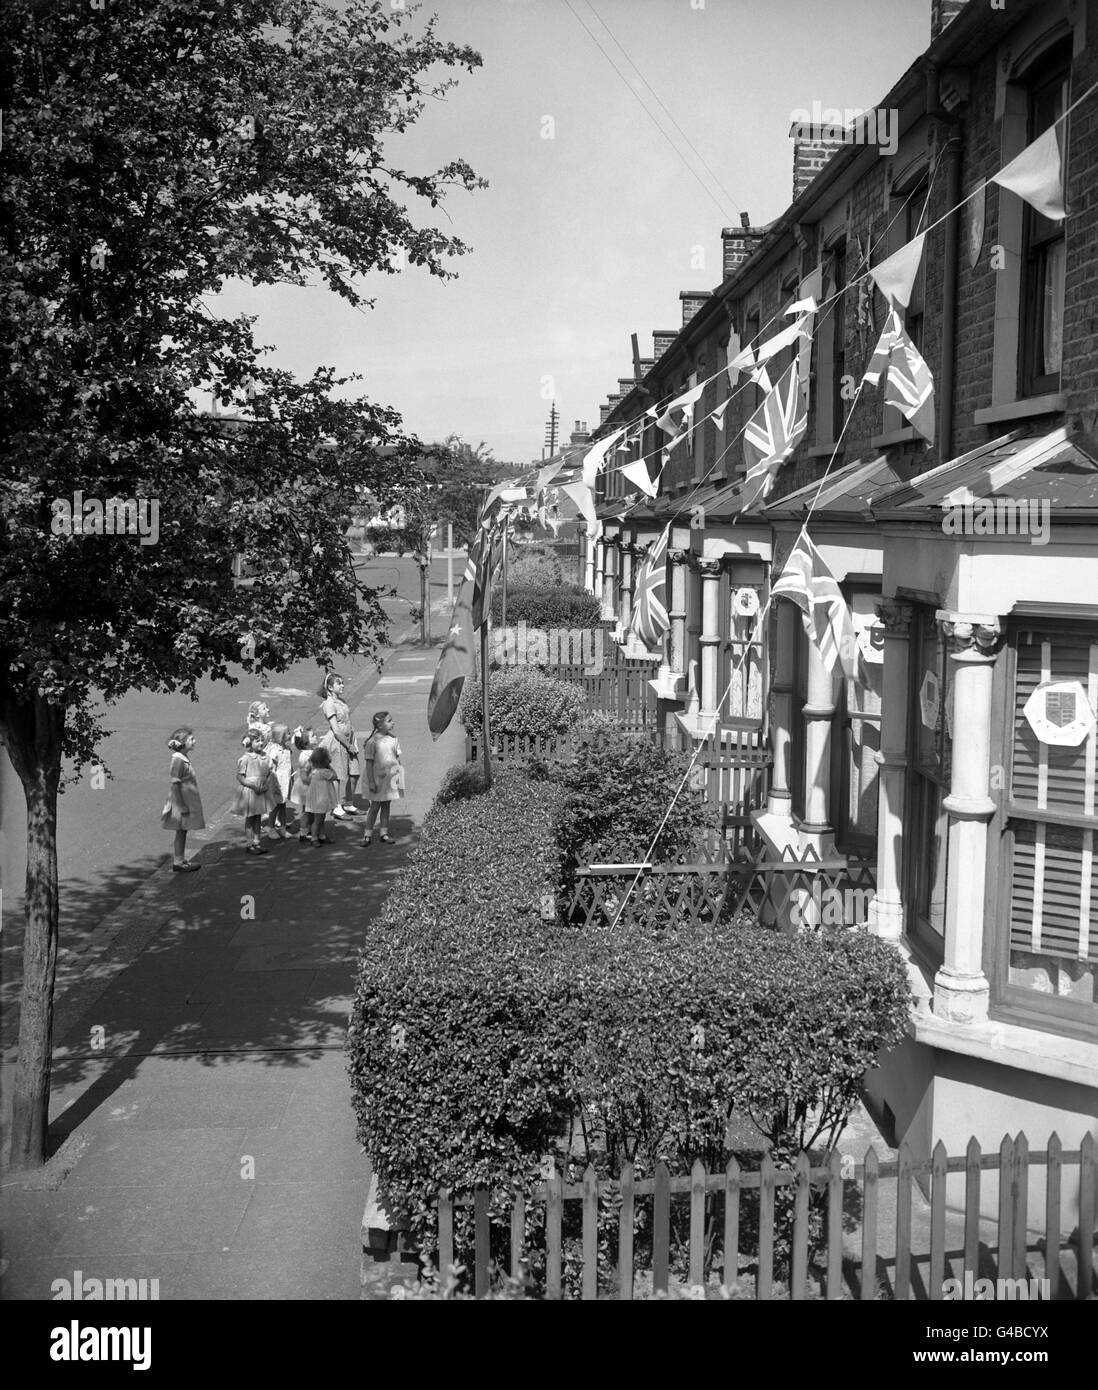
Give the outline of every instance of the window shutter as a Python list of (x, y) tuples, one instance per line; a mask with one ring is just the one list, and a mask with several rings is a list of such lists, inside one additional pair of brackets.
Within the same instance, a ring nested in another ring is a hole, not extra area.
[[(1098, 961), (1098, 876), (1093, 871), (1094, 829), (1056, 822), (1056, 817), (1095, 817), (1096, 732), (1074, 747), (1041, 744), (1025, 716), (1024, 707), (1036, 688), (1049, 680), (1079, 680), (1093, 709), (1098, 703), (1098, 632), (1075, 629), (1022, 630), (1017, 635), (1014, 697), (1011, 824), (1013, 832), (1010, 941), (1011, 951), (1094, 962)], [(1026, 808), (1044, 813), (1042, 820), (1026, 818)]]

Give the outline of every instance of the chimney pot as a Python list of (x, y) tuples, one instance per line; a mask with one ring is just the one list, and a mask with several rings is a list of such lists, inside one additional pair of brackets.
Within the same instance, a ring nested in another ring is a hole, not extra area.
[(750, 218), (748, 212), (741, 212), (740, 216), (741, 226), (742, 228), (746, 229), (750, 227)]

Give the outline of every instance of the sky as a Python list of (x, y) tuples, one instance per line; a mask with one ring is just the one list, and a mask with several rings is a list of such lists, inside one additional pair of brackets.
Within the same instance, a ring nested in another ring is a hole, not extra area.
[(632, 370), (630, 335), (637, 332), (642, 356), (651, 356), (651, 332), (681, 325), (680, 290), (713, 290), (721, 282), (721, 227), (739, 224), (742, 211), (758, 226), (778, 216), (792, 200), (791, 120), (798, 109), (872, 107), (930, 42), (930, 0), (472, 0), (431, 0), (408, 20), (413, 29), (437, 12), (439, 37), (476, 48), (484, 64), (426, 110), (417, 125), (385, 151), (404, 168), (422, 174), (462, 157), (490, 184), (487, 190), (451, 192), (441, 213), (413, 199), (417, 218), (467, 242), (472, 251), (449, 262), (458, 278), (444, 281), (414, 267), (362, 282), (376, 307), (359, 313), (322, 287), (227, 287), (214, 306), (220, 314), (256, 313), (256, 339), (275, 348), (269, 360), (305, 378), (320, 364), (365, 377), (352, 390), (401, 411), (406, 429), (428, 442), (456, 433), (474, 446), (484, 441), (498, 460), (526, 464), (541, 457), (551, 399), (556, 401), (565, 438), (578, 419), (597, 426), (600, 404)]

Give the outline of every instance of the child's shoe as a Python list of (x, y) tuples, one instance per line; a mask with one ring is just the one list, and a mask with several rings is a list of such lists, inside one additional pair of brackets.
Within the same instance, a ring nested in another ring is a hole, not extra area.
[(379, 840), (384, 843), (391, 844), (395, 842), (391, 836), (386, 832), (382, 832), (379, 836)]
[(372, 842), (372, 835), (368, 832), (364, 834), (364, 835), (360, 843), (361, 847), (369, 847)]

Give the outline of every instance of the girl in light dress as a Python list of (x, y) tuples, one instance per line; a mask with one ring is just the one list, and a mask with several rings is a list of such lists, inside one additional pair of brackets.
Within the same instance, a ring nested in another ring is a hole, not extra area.
[(270, 720), (270, 707), (264, 700), (256, 700), (249, 705), (247, 723), (249, 729), (257, 729), (263, 734), (265, 738), (270, 739), (272, 727)]
[(343, 804), (338, 804), (332, 813), (338, 819), (358, 813), (353, 801), (350, 779), (352, 763), (357, 761), (358, 751), (349, 708), (343, 698), (345, 683), (341, 676), (330, 671), (324, 678), (322, 689), (325, 698), (320, 710), (328, 722), (329, 730), (323, 741), (331, 756), (331, 767), (336, 776), (339, 796)]
[[(313, 846), (329, 842), (323, 834), (325, 817), (339, 806), (339, 786), (335, 772), (332, 767), (329, 750), (322, 744), (311, 750), (309, 766), (305, 771), (304, 819), (307, 823), (306, 829)], [(304, 837), (299, 831), (299, 840)]]
[(272, 774), (271, 764), (265, 754), (268, 738), (257, 728), (249, 729), (242, 740), (244, 752), (238, 762), (236, 779), (238, 786), (233, 811), (244, 817), (246, 842), (244, 851), (254, 854), (264, 854), (268, 852), (261, 839), (262, 819), (269, 809), (268, 787)]
[(402, 754), (399, 743), (395, 736), (393, 719), (389, 711), (379, 711), (373, 717), (373, 732), (364, 747), (365, 777), (371, 804), (364, 829), (362, 845), (367, 847), (372, 842), (372, 828), (380, 815), (381, 828), (379, 839), (385, 843), (394, 843), (388, 832), (391, 802), (404, 796), (404, 770), (401, 762)]
[(308, 822), (305, 811), (305, 795), (312, 752), (318, 745), (318, 741), (312, 728), (304, 728), (299, 726), (293, 730), (291, 738), (292, 747), (296, 755), (297, 765), (293, 772), (287, 803), (290, 810), (298, 819), (298, 837), (300, 842), (304, 842), (307, 838)]
[(196, 776), (188, 756), (196, 742), (193, 730), (190, 726), (181, 726), (172, 732), (166, 744), (172, 752), (170, 771), (170, 798), (163, 808), (161, 822), (163, 827), (174, 830), (172, 870), (177, 871), (198, 871), (202, 866), (185, 858), (186, 839), (189, 830), (200, 830), (206, 826)]
[(273, 839), (288, 839), (287, 820), (287, 800), (289, 796), (292, 770), (292, 756), (290, 748), (290, 731), (285, 724), (274, 724), (271, 728), (269, 741), (265, 749), (265, 755), (272, 765), (272, 775), (268, 785), (268, 799), (270, 810), (268, 821), (268, 838)]

